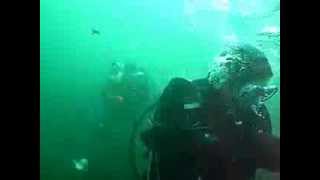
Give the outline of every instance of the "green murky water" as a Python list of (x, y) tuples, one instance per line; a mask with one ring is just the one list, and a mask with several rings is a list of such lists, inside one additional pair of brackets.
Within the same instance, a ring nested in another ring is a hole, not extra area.
[[(101, 166), (91, 166), (89, 161), (88, 171), (103, 171), (106, 179), (128, 180), (133, 179), (128, 159), (128, 143), (133, 122), (127, 121), (131, 118), (110, 119), (104, 128), (108, 133), (98, 134), (97, 129), (98, 123), (106, 117), (103, 100), (101, 93), (105, 88), (108, 69), (111, 63), (116, 60), (135, 62), (147, 70), (154, 82), (154, 90), (160, 92), (169, 79), (175, 76), (180, 76), (191, 79), (200, 78), (207, 75), (208, 67), (212, 59), (223, 47), (227, 43), (238, 41), (251, 43), (263, 50), (270, 61), (274, 72), (274, 76), (271, 83), (280, 87), (280, 67), (279, 36), (269, 36), (260, 34), (264, 32), (279, 33), (280, 28), (279, 5), (279, 0), (134, 0), (41, 0), (40, 13), (40, 74), (41, 162), (41, 168), (40, 172), (42, 180), (54, 180), (85, 179), (87, 171), (76, 171), (72, 159), (87, 158), (99, 159)], [(280, 92), (267, 103), (271, 113), (274, 133), (280, 136)], [(98, 30), (101, 34), (92, 34), (92, 29)]]

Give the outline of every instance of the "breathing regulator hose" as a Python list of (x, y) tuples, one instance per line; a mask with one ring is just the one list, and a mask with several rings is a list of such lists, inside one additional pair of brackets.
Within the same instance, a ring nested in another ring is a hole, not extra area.
[[(135, 149), (136, 139), (139, 127), (144, 121), (149, 114), (153, 110), (157, 107), (158, 103), (158, 101), (156, 101), (156, 102), (147, 107), (142, 113), (138, 119), (134, 122), (131, 134), (130, 136), (129, 147), (128, 152), (129, 150), (129, 162), (133, 170), (134, 175), (136, 180), (143, 180), (143, 175), (139, 172), (139, 168), (137, 166), (136, 147)], [(153, 154), (152, 152), (149, 153)], [(150, 162), (149, 162), (147, 163), (152, 163)]]

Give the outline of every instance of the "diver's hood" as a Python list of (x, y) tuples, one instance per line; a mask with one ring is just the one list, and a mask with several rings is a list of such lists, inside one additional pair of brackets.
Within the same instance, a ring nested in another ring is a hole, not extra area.
[(245, 84), (251, 82), (258, 80), (267, 79), (272, 78), (273, 74), (270, 63), (264, 53), (255, 47), (248, 44), (235, 44), (226, 46), (222, 53), (213, 60), (211, 67), (209, 71), (209, 82), (215, 87), (219, 88), (222, 84), (228, 80), (235, 81)]

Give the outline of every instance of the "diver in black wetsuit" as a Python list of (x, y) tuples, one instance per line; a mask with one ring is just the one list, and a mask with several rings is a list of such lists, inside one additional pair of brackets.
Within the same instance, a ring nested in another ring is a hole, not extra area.
[(106, 86), (103, 92), (104, 98), (105, 98), (109, 116), (108, 120), (113, 119), (119, 119), (118, 116), (122, 117), (127, 114), (130, 114), (130, 119), (136, 119), (131, 116), (137, 116), (150, 102), (152, 98), (150, 87), (150, 78), (144, 70), (134, 63), (129, 63), (113, 62), (110, 74), (107, 80)]
[[(134, 123), (140, 114), (142, 110), (148, 106), (152, 97), (152, 93), (150, 89), (150, 85), (151, 79), (147, 72), (142, 68), (134, 63), (127, 63), (115, 62), (111, 64), (110, 71), (107, 77), (106, 85), (102, 93), (104, 117), (99, 119), (99, 126), (95, 126), (90, 141), (88, 160), (90, 165), (87, 175), (87, 179), (101, 180), (110, 179), (134, 179), (134, 174), (130, 168), (129, 156), (128, 149), (130, 137), (130, 133)], [(119, 172), (119, 167), (123, 168)]]
[(175, 180), (179, 179), (190, 180), (249, 180), (254, 179), (256, 170), (262, 168), (280, 173), (280, 139), (272, 135), (272, 127), (269, 112), (264, 104), (278, 89), (273, 86), (265, 86), (273, 74), (268, 60), (263, 53), (254, 47), (246, 44), (239, 44), (230, 47), (214, 60), (214, 64), (207, 77), (190, 82), (182, 78), (175, 78), (171, 80), (161, 96), (154, 116), (153, 127), (141, 134), (141, 138), (150, 151), (150, 168), (146, 175), (147, 180)]

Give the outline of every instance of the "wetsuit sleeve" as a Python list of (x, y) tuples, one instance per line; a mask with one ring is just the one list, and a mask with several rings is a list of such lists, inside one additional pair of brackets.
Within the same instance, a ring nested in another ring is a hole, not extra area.
[(273, 135), (272, 132), (272, 126), (271, 121), (270, 114), (266, 106), (264, 104), (261, 108), (260, 112), (262, 116), (261, 117), (255, 116), (257, 118), (253, 118), (253, 122), (254, 126), (253, 133), (251, 136), (253, 137), (255, 143), (254, 143), (256, 154), (257, 155), (256, 160), (257, 168), (260, 168), (267, 169), (274, 172), (279, 172), (280, 170), (280, 138)]
[(263, 133), (258, 135), (256, 144), (257, 158), (257, 168), (260, 168), (267, 169), (274, 172), (280, 172), (280, 138), (272, 135)]
[(145, 131), (144, 131), (140, 134), (140, 138), (141, 140), (148, 149), (154, 149), (154, 142), (155, 136), (154, 134), (156, 130), (154, 129), (149, 129)]

